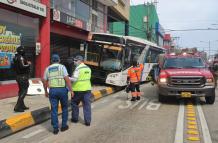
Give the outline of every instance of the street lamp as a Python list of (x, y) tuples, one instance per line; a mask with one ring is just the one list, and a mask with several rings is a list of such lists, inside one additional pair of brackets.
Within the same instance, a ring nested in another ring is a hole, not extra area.
[(210, 44), (212, 43), (210, 42), (217, 42), (218, 40), (210, 41), (211, 40), (207, 41), (199, 41), (203, 43), (208, 43), (209, 46), (208, 49), (209, 47), (208, 52), (208, 57), (210, 57), (210, 53), (211, 49), (209, 48), (211, 48)]

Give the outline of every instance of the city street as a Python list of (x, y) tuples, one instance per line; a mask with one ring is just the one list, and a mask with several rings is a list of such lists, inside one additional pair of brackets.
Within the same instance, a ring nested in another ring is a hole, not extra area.
[[(50, 120), (17, 133), (2, 139), (0, 143), (28, 143), (26, 142), (37, 143), (108, 143), (169, 143), (192, 142), (209, 143), (211, 142), (218, 143), (218, 122), (214, 121), (218, 118), (218, 112), (217, 110), (218, 106), (218, 97), (214, 105), (206, 105), (204, 99), (190, 100), (179, 102), (174, 97), (167, 102), (162, 104), (157, 101), (157, 88), (149, 83), (141, 86), (142, 93), (144, 93), (141, 100), (136, 102), (130, 102), (130, 94), (128, 100), (125, 92), (121, 91), (112, 95), (103, 98), (97, 101), (92, 104), (92, 111), (93, 115), (91, 127), (84, 126), (83, 121), (82, 108), (80, 108), (80, 122), (76, 124), (70, 122), (71, 115), (69, 113), (69, 131), (61, 132), (57, 135), (53, 135)], [(194, 138), (188, 138), (191, 137), (187, 134), (188, 128), (187, 124), (188, 112), (192, 108), (195, 113), (196, 121), (197, 125), (198, 137)], [(188, 139), (197, 139), (197, 141), (192, 141)], [(204, 120), (205, 117), (206, 123)]]

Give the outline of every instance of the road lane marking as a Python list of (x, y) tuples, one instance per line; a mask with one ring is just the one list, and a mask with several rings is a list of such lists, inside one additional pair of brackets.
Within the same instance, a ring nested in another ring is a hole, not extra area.
[(21, 138), (27, 139), (31, 137), (36, 135), (37, 134), (41, 133), (42, 132), (46, 130), (44, 129), (41, 129), (37, 130), (26, 135)]
[(147, 99), (145, 99), (144, 103), (137, 109), (140, 110), (147, 104), (149, 100)]
[(142, 97), (141, 98), (140, 100), (135, 102), (130, 108), (131, 109), (132, 109), (138, 105), (138, 104), (144, 100), (146, 99)]
[(154, 99), (152, 100), (151, 100), (148, 104), (146, 108), (148, 110), (153, 110), (151, 111), (158, 110), (161, 105), (162, 104), (155, 99)]
[(184, 120), (184, 103), (180, 103), (178, 116), (177, 120), (177, 124), (175, 138), (174, 143), (183, 143), (183, 134)]
[(211, 137), (209, 131), (206, 120), (204, 116), (204, 114), (200, 105), (198, 103), (197, 108), (198, 111), (201, 124), (202, 131), (203, 133), (204, 143), (212, 143)]

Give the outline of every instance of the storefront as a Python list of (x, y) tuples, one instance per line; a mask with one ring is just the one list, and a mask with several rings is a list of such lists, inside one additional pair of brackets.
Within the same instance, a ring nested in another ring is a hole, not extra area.
[[(6, 94), (14, 95), (17, 91), (17, 87), (15, 79), (17, 77), (13, 68), (13, 58), (15, 55), (17, 47), (21, 45), (25, 47), (26, 56), (28, 60), (32, 62), (31, 71), (31, 78), (39, 77), (41, 75), (37, 73), (37, 67), (41, 67), (39, 60), (39, 49), (36, 48), (36, 45), (43, 45), (47, 41), (41, 41), (42, 37), (41, 33), (46, 31), (43, 22), (46, 18), (47, 13), (46, 9), (46, 5), (35, 1), (23, 0), (0, 0), (0, 18), (1, 16), (0, 23), (0, 100), (4, 96), (9, 96)], [(49, 0), (41, 0), (45, 2)]]
[[(36, 42), (38, 38), (39, 24), (39, 19), (37, 18), (28, 17), (24, 15), (9, 11), (4, 9), (0, 9), (0, 18), (1, 16), (0, 23), (0, 74), (0, 80), (3, 81), (10, 80), (14, 80), (15, 78), (15, 74), (13, 69), (11, 65), (13, 64), (13, 60), (12, 60), (16, 52), (16, 48), (21, 45), (25, 46), (26, 55), (29, 61), (30, 61), (35, 65), (35, 48)], [(32, 66), (31, 73), (31, 77), (34, 77), (35, 70), (34, 68), (35, 66)]]

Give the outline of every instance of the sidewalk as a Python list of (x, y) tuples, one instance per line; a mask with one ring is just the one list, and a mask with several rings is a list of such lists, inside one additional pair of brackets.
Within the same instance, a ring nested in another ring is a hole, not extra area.
[[(30, 107), (30, 109), (25, 111), (26, 112), (19, 113), (15, 113), (13, 110), (15, 105), (17, 101), (17, 97), (8, 98), (0, 100), (0, 139), (6, 136), (14, 133), (25, 128), (38, 124), (50, 118), (50, 106), (49, 99), (47, 98), (43, 95), (27, 95), (25, 98), (25, 102), (26, 106)], [(115, 92), (116, 90), (110, 87), (100, 86), (94, 86), (92, 89), (92, 101), (94, 101), (100, 99), (101, 97), (106, 96)], [(59, 113), (61, 113), (61, 108), (59, 108)], [(71, 98), (69, 95), (69, 102)]]

